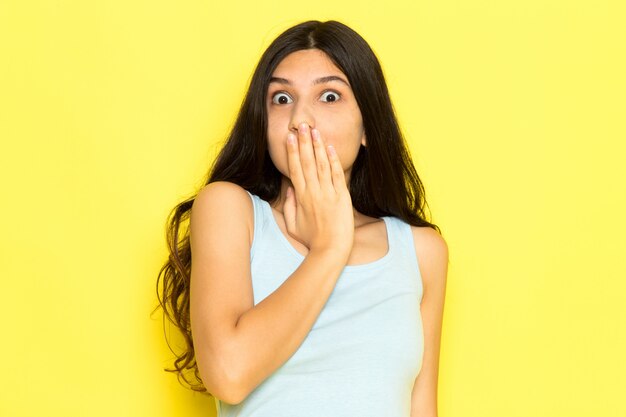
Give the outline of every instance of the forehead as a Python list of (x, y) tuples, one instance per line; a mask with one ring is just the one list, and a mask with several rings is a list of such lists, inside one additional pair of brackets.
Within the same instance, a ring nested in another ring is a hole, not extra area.
[(281, 61), (273, 72), (272, 76), (276, 77), (287, 78), (294, 77), (311, 79), (323, 76), (332, 75), (340, 75), (345, 78), (343, 73), (324, 52), (318, 49), (308, 49), (294, 52), (288, 55)]
[(345, 75), (332, 61), (324, 52), (318, 49), (309, 49), (294, 52), (286, 56), (279, 64), (274, 71), (270, 80), (270, 85), (275, 84), (290, 85), (288, 86), (301, 85), (304, 87), (331, 82), (341, 83), (350, 88), (350, 83)]

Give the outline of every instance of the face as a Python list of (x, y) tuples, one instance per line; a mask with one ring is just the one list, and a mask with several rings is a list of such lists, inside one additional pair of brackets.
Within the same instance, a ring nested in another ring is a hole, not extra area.
[[(268, 117), (268, 148), (270, 156), (275, 166), (285, 177), (289, 177), (286, 142), (289, 131), (296, 133), (299, 123), (305, 122), (319, 130), (325, 145), (332, 144), (336, 150), (347, 180), (361, 145), (366, 145), (365, 135), (360, 111), (347, 78), (333, 63), (323, 51), (316, 49), (297, 51), (288, 55), (279, 63), (272, 76), (283, 80), (273, 81), (269, 83), (266, 105)], [(342, 79), (316, 82), (321, 77), (335, 76)]]

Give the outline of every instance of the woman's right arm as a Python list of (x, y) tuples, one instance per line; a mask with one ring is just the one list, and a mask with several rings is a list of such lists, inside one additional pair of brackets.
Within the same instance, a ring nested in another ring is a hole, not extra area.
[(225, 402), (238, 404), (256, 387), (289, 359), (303, 342), (325, 305), (347, 260), (346, 251), (335, 251), (331, 248), (312, 248), (302, 263), (282, 285), (255, 306), (253, 300), (250, 261), (252, 202), (246, 190), (230, 182), (215, 182), (206, 186), (197, 196), (191, 212), (191, 240), (192, 254), (190, 314), (195, 353), (202, 380), (208, 391)]

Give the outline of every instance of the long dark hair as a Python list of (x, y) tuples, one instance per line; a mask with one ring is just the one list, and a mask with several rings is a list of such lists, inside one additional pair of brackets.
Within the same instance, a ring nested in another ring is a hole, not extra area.
[[(427, 221), (424, 188), (412, 162), (407, 146), (399, 128), (380, 63), (367, 42), (356, 32), (344, 24), (332, 20), (324, 22), (310, 20), (293, 26), (278, 36), (262, 55), (251, 79), (249, 87), (233, 127), (224, 146), (207, 174), (204, 185), (217, 181), (230, 181), (271, 203), (279, 196), (282, 175), (273, 164), (267, 149), (267, 122), (266, 97), (270, 78), (278, 64), (292, 52), (314, 48), (323, 51), (347, 77), (360, 110), (367, 139), (367, 147), (361, 146), (351, 171), (349, 189), (354, 209), (370, 217), (395, 216), (412, 225), (430, 227), (440, 232), (438, 226)], [(188, 222), (190, 210), (199, 190), (193, 196), (180, 203), (171, 211), (166, 223), (166, 237), (170, 255), (158, 274), (157, 285), (158, 305), (153, 312), (162, 306), (165, 316), (181, 331), (186, 343), (186, 350), (175, 355), (174, 368), (164, 370), (177, 373), (179, 381), (188, 384), (191, 389), (209, 394), (203, 385), (196, 362), (190, 324), (190, 286), (191, 254)], [(158, 288), (162, 279), (161, 293)]]

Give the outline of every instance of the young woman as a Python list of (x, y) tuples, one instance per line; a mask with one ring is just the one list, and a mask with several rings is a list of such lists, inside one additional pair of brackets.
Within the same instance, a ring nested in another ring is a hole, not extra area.
[[(436, 417), (438, 366), (448, 257), (446, 244), (437, 226), (426, 220), (424, 189), (411, 160), (395, 116), (380, 64), (363, 37), (338, 21), (308, 21), (285, 30), (265, 51), (254, 73), (237, 120), (202, 189), (174, 209), (168, 221), (170, 256), (156, 283), (163, 279), (159, 302), (167, 316), (181, 331), (188, 345), (171, 370), (196, 390), (214, 395), (219, 416), (294, 417), (316, 416)], [(190, 223), (181, 237), (180, 224), (188, 218)]]

